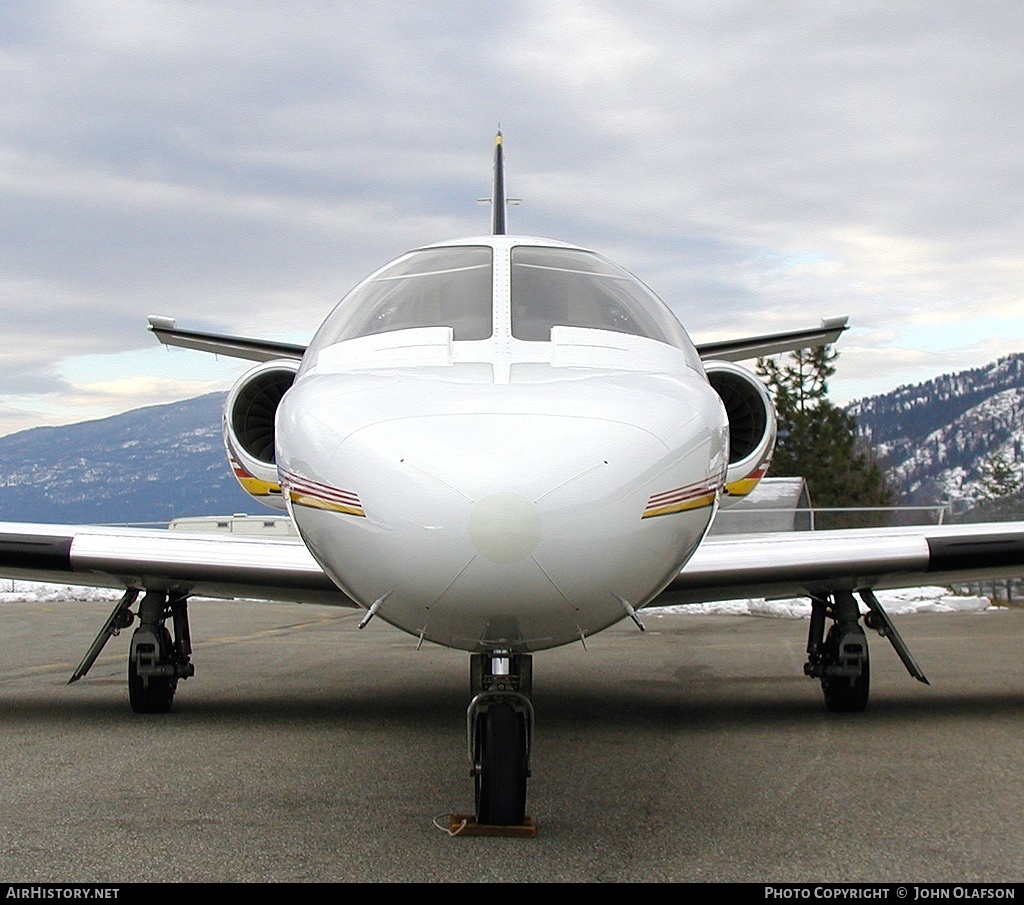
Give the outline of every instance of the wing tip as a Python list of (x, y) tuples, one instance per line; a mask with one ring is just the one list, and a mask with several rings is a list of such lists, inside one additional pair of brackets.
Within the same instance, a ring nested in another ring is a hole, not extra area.
[(160, 315), (149, 315), (147, 319), (147, 328), (151, 331), (168, 330), (172, 330), (176, 329), (176, 318)]

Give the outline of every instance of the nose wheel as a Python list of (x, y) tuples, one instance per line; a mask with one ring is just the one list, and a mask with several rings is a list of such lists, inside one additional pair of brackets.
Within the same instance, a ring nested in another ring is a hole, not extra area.
[(491, 703), (484, 703), (476, 721), (476, 736), (474, 766), (476, 817), (478, 823), (484, 825), (520, 825), (525, 821), (527, 781), (529, 772), (526, 721), (525, 715), (515, 709), (511, 702), (497, 700)]
[(469, 747), (475, 790), (475, 827), (485, 829), (533, 828), (526, 814), (527, 781), (530, 774), (530, 754), (534, 715), (530, 696), (532, 689), (532, 658), (528, 655), (498, 652), (472, 655), (471, 663), (471, 689), (474, 695), (467, 711)]

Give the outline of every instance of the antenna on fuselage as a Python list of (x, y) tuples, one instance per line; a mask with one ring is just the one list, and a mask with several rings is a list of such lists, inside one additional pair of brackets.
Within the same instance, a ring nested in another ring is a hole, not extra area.
[(505, 235), (507, 227), (507, 205), (521, 203), (520, 199), (506, 198), (505, 192), (503, 146), (502, 134), (499, 128), (495, 138), (494, 165), (492, 195), (490, 199), (479, 199), (480, 203), (490, 203), (492, 208), (492, 235)]

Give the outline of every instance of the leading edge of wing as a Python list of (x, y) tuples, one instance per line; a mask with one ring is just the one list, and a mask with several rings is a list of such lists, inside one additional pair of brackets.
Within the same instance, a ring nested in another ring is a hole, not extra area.
[(283, 359), (301, 360), (307, 346), (251, 338), (225, 335), (177, 328), (173, 318), (151, 314), (148, 319), (148, 328), (162, 344), (259, 362)]
[(820, 327), (696, 344), (697, 351), (703, 360), (741, 361), (834, 343), (848, 327), (848, 316), (822, 319)]
[(822, 596), (837, 590), (881, 589), (945, 584), (1024, 575), (1024, 521), (906, 528), (857, 529), (711, 537), (706, 540), (654, 605), (707, 602), (735, 599)]
[(194, 596), (261, 599), (349, 606), (356, 605), (332, 583), (298, 538), (262, 538), (214, 533), (190, 533), (157, 529), (0, 523), (0, 577), (86, 586), (176, 591)]

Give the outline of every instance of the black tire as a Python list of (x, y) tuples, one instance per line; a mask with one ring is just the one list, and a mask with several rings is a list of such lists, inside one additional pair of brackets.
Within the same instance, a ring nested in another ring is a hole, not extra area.
[(480, 825), (507, 826), (523, 825), (525, 819), (527, 778), (527, 742), (525, 717), (508, 704), (501, 703), (488, 706), (477, 718), (476, 750), (479, 770), (476, 776), (476, 820)]
[(831, 712), (862, 712), (866, 709), (869, 697), (870, 681), (870, 664), (865, 633), (859, 625), (843, 627), (835, 623), (829, 631), (824, 646), (824, 660), (826, 664), (835, 664), (841, 660), (840, 645), (842, 638), (849, 642), (851, 634), (858, 636), (862, 642), (863, 656), (861, 674), (855, 677), (840, 676), (836, 677), (822, 676), (821, 682), (826, 708)]
[[(132, 710), (137, 713), (167, 713), (171, 708), (177, 684), (177, 677), (150, 677), (147, 683), (139, 676), (134, 656), (129, 656), (128, 665), (128, 681), (129, 699)], [(169, 633), (166, 628), (162, 628), (160, 634), (163, 643), (159, 662), (167, 662), (171, 656), (172, 644)]]

